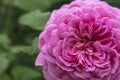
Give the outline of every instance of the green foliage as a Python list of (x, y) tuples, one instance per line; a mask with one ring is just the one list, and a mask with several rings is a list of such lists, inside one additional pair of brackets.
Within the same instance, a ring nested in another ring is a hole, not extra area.
[(120, 0), (107, 0), (107, 2), (111, 5), (115, 7), (119, 7), (120, 9)]
[(30, 54), (31, 53), (30, 50), (31, 47), (29, 46), (13, 46), (13, 48), (12, 46), (10, 50), (12, 51), (9, 51), (13, 54), (16, 54), (22, 52)]
[[(52, 4), (55, 0), (49, 0), (51, 1), (47, 0), (13, 0), (13, 5), (18, 7), (24, 10), (31, 11), (38, 9), (42, 11), (44, 11), (48, 9)], [(4, 0), (4, 3), (8, 4), (10, 4), (8, 2), (10, 1), (8, 0)]]
[(4, 56), (6, 55), (2, 56), (4, 55), (0, 55), (0, 75), (7, 69), (9, 62), (9, 60)]
[(0, 75), (0, 80), (11, 80), (9, 76), (7, 74), (4, 74)]
[(36, 11), (31, 12), (20, 17), (19, 22), (20, 24), (27, 25), (36, 30), (43, 30), (43, 27), (47, 21), (50, 15), (50, 13), (48, 12), (42, 13), (42, 12), (38, 10), (34, 10)]
[[(35, 64), (35, 60), (39, 51), (37, 45), (38, 47), (38, 37), (39, 35), (42, 31), (50, 16), (50, 12), (62, 6), (63, 4), (71, 2), (73, 0), (0, 0), (0, 80), (44, 80), (42, 72), (41, 67), (36, 67)], [(120, 7), (120, 1), (118, 0), (105, 0), (111, 5), (115, 6)]]
[(36, 71), (31, 68), (23, 66), (17, 66), (13, 67), (13, 69), (11, 71), (11, 73), (15, 79), (16, 80), (31, 80), (35, 79), (35, 78), (40, 76), (40, 73)]
[(7, 35), (1, 34), (0, 35), (0, 47), (3, 48), (8, 47), (9, 43), (10, 45), (10, 40)]
[(32, 50), (31, 48), (32, 52), (31, 50), (32, 54), (31, 52), (32, 55), (39, 52), (38, 47), (38, 38), (37, 37), (33, 40), (32, 45)]

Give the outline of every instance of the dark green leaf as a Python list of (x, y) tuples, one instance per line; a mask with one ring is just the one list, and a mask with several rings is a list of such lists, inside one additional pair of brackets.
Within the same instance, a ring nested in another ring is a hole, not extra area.
[(120, 0), (106, 0), (109, 4), (113, 6), (118, 7), (120, 8)]

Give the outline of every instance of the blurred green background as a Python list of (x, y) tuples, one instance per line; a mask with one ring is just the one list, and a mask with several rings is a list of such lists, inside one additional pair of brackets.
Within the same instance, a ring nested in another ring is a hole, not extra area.
[[(0, 0), (0, 80), (44, 80), (43, 73), (42, 75), (41, 67), (36, 67), (35, 65), (35, 61), (36, 57), (39, 52), (38, 47), (37, 49), (38, 37), (40, 33), (43, 29), (45, 24), (49, 17), (51, 12), (52, 11), (62, 6), (64, 4), (69, 3), (73, 0)], [(118, 0), (106, 0), (109, 4), (113, 6), (120, 7), (120, 1)]]

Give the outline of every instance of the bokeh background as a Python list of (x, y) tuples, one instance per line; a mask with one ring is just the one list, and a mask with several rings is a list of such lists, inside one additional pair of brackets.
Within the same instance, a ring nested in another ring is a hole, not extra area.
[[(44, 28), (45, 23), (46, 23), (49, 18), (51, 11), (57, 9), (63, 5), (71, 2), (73, 0), (0, 0), (0, 80), (44, 80), (44, 78), (42, 72), (41, 67), (36, 67), (35, 65), (35, 61), (36, 57), (39, 52), (38, 47), (37, 49), (38, 37), (40, 33)], [(119, 9), (120, 5), (120, 0), (104, 0), (107, 2), (112, 6), (118, 7)]]

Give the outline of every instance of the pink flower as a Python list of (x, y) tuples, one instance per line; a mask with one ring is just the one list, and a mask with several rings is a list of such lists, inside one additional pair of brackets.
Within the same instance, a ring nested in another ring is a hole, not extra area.
[(120, 80), (120, 10), (114, 7), (109, 6), (106, 2), (97, 0), (76, 0), (68, 4), (67, 4), (63, 6), (59, 9), (52, 12), (51, 16), (45, 27), (44, 31), (40, 34), (38, 46), (40, 50), (40, 54), (38, 56), (36, 60), (36, 65), (38, 66), (42, 66), (45, 79), (48, 80)]

